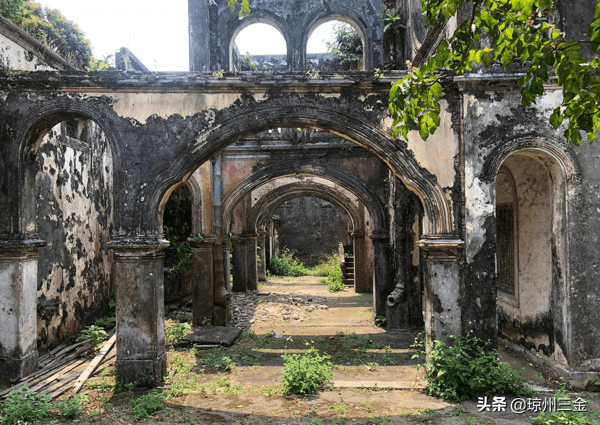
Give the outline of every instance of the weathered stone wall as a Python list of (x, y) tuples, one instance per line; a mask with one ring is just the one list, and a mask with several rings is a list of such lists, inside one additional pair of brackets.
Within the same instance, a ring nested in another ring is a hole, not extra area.
[(312, 197), (302, 197), (288, 201), (275, 210), (275, 215), (279, 217), (279, 244), (282, 249), (286, 247), (295, 252), (297, 258), (308, 266), (316, 265), (322, 257), (337, 251), (338, 243), (349, 244), (348, 225), (345, 219), (335, 207), (329, 203), (320, 199)]
[(111, 278), (112, 256), (105, 245), (111, 238), (113, 205), (112, 192), (112, 160), (105, 133), (94, 122), (87, 120), (73, 120), (55, 126), (45, 137), (40, 147), (37, 160), (38, 212), (38, 230), (47, 245), (40, 249), (38, 267), (38, 346), (44, 347), (58, 343), (73, 335), (84, 326), (91, 324), (98, 318), (108, 313), (107, 303), (112, 297)]

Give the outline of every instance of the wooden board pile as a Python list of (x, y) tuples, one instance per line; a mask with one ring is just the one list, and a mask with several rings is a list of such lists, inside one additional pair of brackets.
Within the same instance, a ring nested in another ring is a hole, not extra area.
[(34, 392), (39, 395), (49, 394), (52, 400), (64, 395), (74, 395), (78, 393), (87, 379), (113, 364), (116, 359), (116, 334), (114, 334), (105, 342), (96, 356), (91, 359), (92, 348), (87, 345), (88, 341), (84, 341), (68, 346), (61, 345), (45, 355), (40, 356), (38, 362), (45, 365), (36, 372), (24, 378), (7, 390), (0, 393), (0, 401), (8, 397), (13, 390), (26, 385)]

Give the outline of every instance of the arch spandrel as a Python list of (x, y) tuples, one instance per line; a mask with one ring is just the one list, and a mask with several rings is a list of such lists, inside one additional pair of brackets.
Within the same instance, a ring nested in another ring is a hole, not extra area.
[[(153, 185), (149, 189), (150, 193), (148, 197), (156, 205), (166, 188), (190, 174), (204, 162), (232, 143), (246, 136), (278, 127), (299, 127), (320, 129), (342, 137), (364, 148), (386, 164), (421, 201), (425, 209), (424, 235), (453, 235), (454, 230), (449, 202), (434, 176), (420, 167), (414, 158), (402, 142), (398, 141), (378, 127), (354, 115), (342, 110), (322, 106), (289, 98), (281, 105), (251, 105), (221, 120), (217, 120), (211, 130), (199, 137), (195, 146), (180, 154), (172, 164), (170, 169), (158, 176)], [(156, 218), (156, 207), (153, 213)], [(152, 221), (152, 217), (147, 218)]]

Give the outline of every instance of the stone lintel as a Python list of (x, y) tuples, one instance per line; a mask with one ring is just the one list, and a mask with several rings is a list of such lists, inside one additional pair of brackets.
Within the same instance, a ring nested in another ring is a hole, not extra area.
[(36, 258), (38, 254), (38, 250), (46, 245), (46, 241), (36, 238), (30, 239), (8, 239), (0, 240), (0, 262), (12, 261), (18, 259)]
[(113, 240), (105, 245), (108, 248), (113, 250), (115, 260), (120, 261), (142, 261), (146, 259), (150, 260), (164, 256), (164, 250), (170, 246), (170, 241), (163, 239), (122, 239), (120, 240)]
[(213, 250), (217, 240), (216, 236), (203, 236), (203, 240), (200, 240), (195, 237), (191, 237), (187, 240), (193, 250), (206, 251)]
[(375, 243), (386, 243), (389, 239), (389, 235), (387, 231), (378, 231), (376, 232), (372, 232), (369, 236), (373, 241)]

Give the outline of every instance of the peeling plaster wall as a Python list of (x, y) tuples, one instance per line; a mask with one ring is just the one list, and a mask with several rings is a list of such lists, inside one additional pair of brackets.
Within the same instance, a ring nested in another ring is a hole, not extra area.
[(61, 132), (61, 124), (54, 127), (45, 137), (39, 150), (37, 182), (38, 190), (38, 227), (40, 235), (48, 243), (40, 251), (38, 267), (38, 344), (40, 348), (56, 344), (73, 335), (81, 328), (92, 323), (98, 318), (108, 313), (107, 304), (112, 295), (110, 283), (112, 262), (111, 255), (103, 245), (109, 241), (112, 228), (112, 161), (105, 134), (94, 122), (81, 120), (77, 139), (72, 139)]
[(9, 70), (18, 71), (48, 71), (55, 69), (44, 62), (27, 49), (21, 46), (0, 33), (0, 69), (4, 68)]

